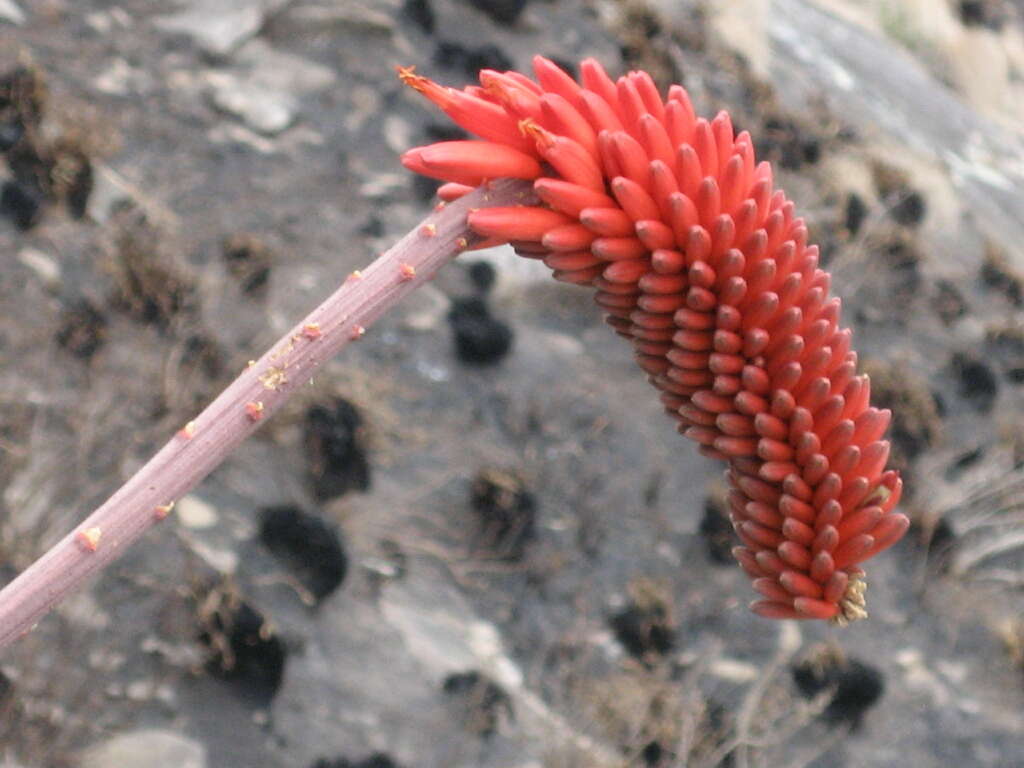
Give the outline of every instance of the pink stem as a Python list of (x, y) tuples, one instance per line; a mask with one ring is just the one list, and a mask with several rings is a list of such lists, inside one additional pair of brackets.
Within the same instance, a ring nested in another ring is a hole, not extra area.
[(359, 338), (384, 311), (434, 276), (438, 269), (480, 239), (466, 227), (466, 214), (472, 209), (494, 205), (535, 204), (529, 182), (501, 179), (475, 191), (435, 212), (361, 273), (352, 273), (339, 289), (253, 363), (202, 412), (156, 454), (107, 501), (0, 592), (0, 650), (32, 628), (39, 619), (94, 572), (103, 568), (171, 510), (167, 507), (199, 483), (309, 379), (319, 364), (335, 355), (348, 342)]

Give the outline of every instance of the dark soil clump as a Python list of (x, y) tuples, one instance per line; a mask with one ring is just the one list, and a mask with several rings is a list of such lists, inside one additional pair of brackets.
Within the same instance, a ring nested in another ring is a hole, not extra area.
[(855, 727), (859, 726), (865, 713), (881, 699), (885, 689), (883, 673), (877, 668), (855, 659), (847, 659), (831, 649), (823, 649), (792, 667), (793, 680), (801, 694), (810, 699), (828, 689), (835, 690), (822, 716), (828, 723), (835, 724), (845, 723)]
[(857, 235), (868, 215), (869, 209), (859, 194), (851, 192), (847, 196), (844, 219), (844, 226), (851, 237)]
[(999, 386), (997, 377), (991, 366), (984, 361), (965, 353), (957, 353), (952, 356), (951, 367), (953, 372), (959, 383), (960, 394), (980, 412), (985, 413), (991, 411), (998, 393)]
[(489, 262), (483, 261), (475, 261), (468, 265), (468, 275), (471, 282), (481, 295), (487, 295), (493, 287), (497, 277), (495, 269)]
[(732, 525), (725, 510), (719, 500), (709, 495), (705, 501), (703, 513), (699, 528), (699, 532), (704, 539), (707, 553), (712, 563), (719, 565), (734, 565), (734, 559), (731, 554), (732, 548), (738, 544)]
[(309, 514), (294, 506), (284, 505), (260, 509), (260, 540), (281, 563), (290, 571), (315, 599), (320, 600), (329, 595), (341, 585), (347, 572), (348, 561), (338, 529), (316, 516)]
[(432, 34), (435, 30), (436, 24), (436, 20), (432, 5), (430, 0), (405, 0), (403, 7), (403, 13), (425, 33)]
[(47, 203), (64, 203), (73, 218), (83, 218), (93, 187), (93, 172), (89, 148), (98, 143), (83, 131), (79, 123), (62, 125), (60, 120), (44, 119), (49, 107), (49, 95), (42, 73), (34, 67), (18, 67), (0, 77), (0, 149), (14, 178), (5, 184), (0, 195), (0, 212), (9, 217), (20, 230), (27, 230), (40, 222)]
[(513, 61), (507, 56), (495, 44), (485, 44), (475, 47), (470, 47), (454, 41), (442, 41), (437, 44), (433, 57), (434, 63), (446, 68), (463, 72), (466, 76), (475, 81), (480, 70), (489, 69), (500, 71), (505, 71), (513, 68)]
[(455, 706), (460, 721), (464, 729), (486, 739), (497, 732), (503, 713), (511, 719), (514, 715), (511, 699), (505, 691), (491, 679), (476, 670), (448, 675), (443, 683), (442, 689)]
[(211, 674), (234, 684), (242, 696), (256, 706), (266, 706), (278, 692), (282, 681), (287, 654), (285, 646), (265, 617), (232, 589), (220, 587), (210, 591), (199, 605), (200, 640), (211, 651), (207, 669)]
[(355, 406), (344, 399), (337, 398), (329, 405), (314, 405), (308, 412), (306, 418), (305, 441), (308, 460), (308, 471), (315, 497), (321, 501), (338, 497), (350, 491), (364, 492), (369, 489), (371, 480), (370, 466), (367, 456), (362, 418)]
[(936, 281), (935, 293), (932, 303), (934, 310), (945, 325), (949, 325), (963, 317), (968, 312), (968, 305), (961, 292), (952, 282), (945, 280)]
[(107, 326), (107, 318), (90, 302), (84, 299), (67, 306), (61, 313), (60, 326), (56, 335), (57, 344), (79, 359), (88, 360), (101, 348), (105, 341)]
[(511, 328), (503, 322), (492, 316), (486, 303), (483, 299), (475, 297), (454, 299), (447, 317), (453, 330), (456, 355), (459, 360), (466, 363), (485, 365), (497, 363), (510, 351), (514, 336)]
[(985, 27), (997, 32), (1001, 31), (1008, 19), (1008, 14), (1005, 0), (962, 0), (959, 4), (959, 14), (961, 22), (968, 27)]
[(238, 281), (243, 293), (255, 296), (265, 295), (273, 259), (270, 251), (261, 239), (248, 233), (238, 233), (225, 239), (222, 246), (222, 253), (229, 272)]
[(922, 194), (910, 186), (908, 174), (899, 169), (880, 161), (873, 164), (872, 170), (875, 186), (891, 218), (899, 225), (912, 228), (918, 226), (923, 220), (927, 211), (926, 201)]
[(640, 660), (649, 661), (666, 654), (675, 647), (676, 631), (670, 594), (658, 584), (647, 579), (638, 579), (630, 584), (631, 603), (610, 618), (609, 623), (616, 637), (630, 655)]
[(316, 761), (310, 768), (401, 768), (401, 766), (385, 753), (377, 752), (359, 761), (351, 761), (345, 758), (337, 758), (332, 760), (324, 758)]
[(7, 181), (0, 190), (0, 214), (10, 219), (17, 229), (24, 231), (30, 229), (38, 223), (42, 215), (43, 197), (39, 191), (29, 184)]
[(513, 473), (497, 469), (482, 469), (474, 479), (470, 491), (472, 508), (479, 518), (481, 528), (476, 543), (501, 558), (516, 560), (521, 559), (529, 542), (536, 537), (536, 502), (534, 497), (526, 488), (521, 478)]
[(112, 221), (113, 232), (108, 267), (114, 279), (115, 292), (111, 303), (141, 322), (154, 325), (162, 330), (167, 329), (180, 314), (193, 311), (199, 306), (195, 279), (178, 266), (166, 234), (139, 209), (121, 210)]
[(528, 0), (469, 0), (470, 4), (486, 14), (498, 24), (512, 24), (516, 22), (527, 4)]
[(980, 276), (982, 283), (993, 290), (1003, 294), (1015, 307), (1024, 306), (1024, 277), (1012, 267), (1005, 253), (992, 243), (986, 243), (984, 260), (980, 270)]

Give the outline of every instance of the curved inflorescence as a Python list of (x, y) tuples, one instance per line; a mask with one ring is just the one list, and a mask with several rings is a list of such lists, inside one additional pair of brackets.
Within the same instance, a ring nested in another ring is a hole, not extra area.
[(857, 565), (898, 541), (908, 527), (907, 517), (893, 511), (903, 487), (897, 473), (887, 469), (889, 411), (870, 408), (868, 376), (857, 375), (850, 329), (840, 328), (840, 299), (829, 297), (830, 276), (818, 267), (818, 247), (807, 244), (807, 229), (782, 191), (774, 190), (770, 164), (756, 161), (750, 135), (735, 132), (725, 111), (710, 121), (697, 117), (685, 89), (673, 84), (664, 101), (648, 73), (634, 72), (613, 82), (594, 59), (581, 62), (581, 85), (547, 59), (534, 58), (536, 82), (517, 72), (481, 71), (479, 87), (447, 88), (402, 68), (400, 78), (440, 107), (455, 123), (482, 140), (443, 142), (410, 150), (401, 159), (408, 169), (447, 182), (438, 191), (443, 200), (454, 200), (489, 179), (504, 177), (532, 180), (541, 205), (491, 208), (470, 213), (469, 226), (492, 243), (510, 242), (521, 256), (542, 260), (560, 281), (596, 287), (596, 299), (614, 330), (633, 344), (637, 359), (684, 435), (699, 443), (701, 452), (728, 462), (730, 518), (742, 544), (733, 553), (763, 598), (751, 608), (764, 617), (831, 619), (841, 623), (865, 617), (863, 572)]

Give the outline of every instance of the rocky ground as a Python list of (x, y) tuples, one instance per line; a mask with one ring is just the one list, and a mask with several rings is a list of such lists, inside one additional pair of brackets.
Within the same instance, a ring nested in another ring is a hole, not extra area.
[(718, 467), (676, 434), (650, 389), (586, 296), (500, 248), (465, 258), (372, 329), (106, 574), (0, 657), (0, 766), (346, 768), (649, 766), (1020, 766), (1024, 752), (1024, 398), (1024, 93), (1024, 7), (1009, 0), (748, 0), (727, 4), (681, 0), (187, 0), (163, 5), (135, 0), (0, 0), (0, 566), (2, 584), (104, 498), (237, 372), (339, 282), (411, 227), (430, 207), (433, 188), (403, 171), (397, 153), (452, 130), (393, 76), (395, 64), (411, 64), (449, 84), (465, 84), (479, 67), (526, 68), (535, 52), (569, 63), (591, 54), (617, 73), (636, 66), (687, 87), (704, 115), (726, 107), (776, 166), (826, 258), (879, 404), (894, 409), (894, 457), (907, 477), (912, 533), (869, 567), (871, 619), (846, 629), (763, 621), (746, 612), (750, 584), (729, 559)]

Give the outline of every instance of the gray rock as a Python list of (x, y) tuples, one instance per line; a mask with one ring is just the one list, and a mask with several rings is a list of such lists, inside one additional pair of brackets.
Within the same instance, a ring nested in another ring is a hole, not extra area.
[(814, 6), (809, 0), (774, 0), (768, 27), (775, 54), (771, 71), (777, 82), (789, 83), (791, 95), (799, 91), (828, 93), (835, 110), (868, 135), (881, 132), (908, 144), (913, 151), (945, 166), (964, 204), (988, 230), (990, 239), (1008, 243), (1024, 242), (1024, 218), (1020, 214), (1019, 200), (1024, 192), (1024, 140), (1018, 131), (1007, 130), (977, 114), (952, 92), (940, 86), (922, 65), (906, 56), (904, 51), (852, 24), (839, 22), (835, 16)]
[(235, 57), (236, 67), (231, 71), (209, 70), (204, 75), (212, 103), (219, 109), (240, 119), (246, 126), (264, 135), (276, 135), (290, 126), (297, 117), (299, 109), (298, 95), (322, 89), (335, 81), (335, 75), (332, 70), (296, 56), (276, 51), (260, 40), (253, 40), (242, 48)]
[(94, 221), (98, 223), (105, 223), (119, 207), (131, 204), (136, 198), (135, 191), (122, 176), (111, 168), (99, 163), (93, 163), (94, 177), (93, 188), (89, 198), (86, 213)]
[(248, 126), (254, 130), (267, 135), (274, 135), (284, 130), (293, 122), (297, 109), (297, 104), (289, 94), (266, 88), (250, 81), (243, 80), (229, 73), (212, 72), (207, 75), (211, 89), (211, 100), (217, 108), (238, 118)]
[(267, 15), (284, 6), (288, 0), (193, 0), (190, 6), (177, 14), (160, 18), (155, 23), (162, 29), (187, 35), (204, 51), (215, 56), (224, 57), (229, 56), (260, 30)]
[(395, 21), (391, 14), (377, 7), (378, 3), (367, 0), (347, 0), (339, 5), (322, 6), (302, 5), (288, 11), (288, 21), (296, 25), (321, 29), (332, 26), (352, 28), (370, 32), (389, 33), (395, 28)]
[(25, 21), (24, 13), (14, 0), (0, 0), (0, 22), (8, 22), (15, 25), (22, 25)]
[(449, 300), (442, 292), (432, 285), (424, 285), (404, 299), (401, 305), (402, 324), (409, 329), (419, 331), (429, 331), (438, 327), (448, 311), (450, 304)]
[(51, 255), (35, 248), (27, 247), (19, 250), (18, 257), (21, 263), (33, 271), (39, 279), (42, 284), (52, 289), (59, 286), (61, 277), (61, 267)]
[(120, 768), (148, 768), (152, 766), (174, 766), (178, 768), (205, 768), (207, 764), (205, 749), (201, 744), (176, 732), (154, 729), (149, 729), (124, 733), (88, 748), (80, 757), (78, 765), (82, 768), (109, 768), (114, 765)]
[(93, 81), (94, 87), (99, 91), (104, 93), (123, 96), (133, 92), (137, 93), (149, 89), (152, 85), (152, 78), (144, 71), (131, 65), (124, 58), (116, 57), (111, 59), (107, 66)]

